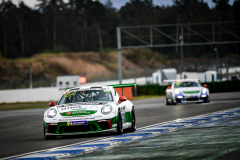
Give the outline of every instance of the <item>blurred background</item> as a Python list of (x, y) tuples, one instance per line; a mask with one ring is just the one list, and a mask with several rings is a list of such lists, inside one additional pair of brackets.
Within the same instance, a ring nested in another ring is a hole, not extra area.
[[(57, 86), (57, 77), (65, 75), (77, 75), (86, 77), (87, 82), (97, 82), (114, 80), (118, 80), (117, 27), (151, 25), (167, 25), (161, 28), (162, 35), (156, 32), (151, 33), (154, 44), (178, 44), (181, 42), (180, 35), (184, 36), (184, 43), (200, 43), (208, 41), (208, 45), (187, 45), (183, 46), (183, 52), (184, 62), (181, 70), (181, 46), (177, 45), (169, 47), (138, 48), (122, 49), (122, 65), (123, 79), (146, 77), (146, 83), (159, 83), (154, 80), (154, 73), (160, 69), (174, 68), (178, 74), (181, 72), (186, 72), (203, 73), (207, 71), (217, 71), (217, 81), (239, 79), (240, 71), (240, 49), (239, 44), (240, 38), (240, 0), (120, 0), (11, 0), (0, 0), (0, 89), (17, 89), (24, 88), (53, 87)], [(150, 38), (149, 31), (139, 28), (129, 28), (127, 31), (145, 40)], [(123, 46), (137, 46), (140, 44), (130, 36), (126, 34), (122, 34), (121, 41)], [(181, 24), (186, 25), (182, 34), (181, 30)], [(212, 39), (216, 42), (222, 42), (218, 44), (211, 44)], [(170, 24), (174, 24), (174, 26), (167, 26)], [(218, 25), (213, 23), (218, 21)]]

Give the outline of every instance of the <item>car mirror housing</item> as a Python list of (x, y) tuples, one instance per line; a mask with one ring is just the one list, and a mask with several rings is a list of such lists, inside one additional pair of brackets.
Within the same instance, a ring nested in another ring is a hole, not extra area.
[(55, 101), (51, 101), (49, 104), (49, 106), (55, 106)]
[(127, 100), (127, 98), (123, 96), (120, 96), (119, 99), (118, 103), (121, 104), (119, 103), (123, 103), (122, 102)]

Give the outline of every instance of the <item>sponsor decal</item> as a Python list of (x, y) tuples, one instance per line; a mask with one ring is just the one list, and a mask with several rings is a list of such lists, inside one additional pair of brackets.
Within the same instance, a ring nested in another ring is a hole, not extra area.
[(107, 103), (83, 103), (80, 105), (105, 105)]
[(80, 106), (74, 106), (72, 107), (61, 107), (61, 110), (66, 110), (70, 109), (74, 110), (83, 109), (83, 110), (87, 108), (83, 108)]
[(201, 91), (185, 91), (182, 93), (187, 93), (191, 94), (195, 93), (199, 93)]
[(81, 121), (69, 121), (67, 122), (67, 126), (76, 125), (87, 125), (87, 120), (83, 120)]
[(67, 112), (59, 113), (63, 116), (71, 116), (80, 115), (84, 115), (93, 114), (97, 112), (97, 110), (80, 110), (76, 111)]
[(87, 117), (89, 118), (83, 117), (85, 118), (78, 118), (64, 119), (59, 119), (58, 122), (66, 122), (73, 121), (86, 120), (95, 120), (95, 118), (93, 117)]
[(85, 111), (73, 111), (72, 114), (84, 113), (88, 113), (88, 112), (84, 110)]
[(73, 109), (74, 111), (77, 110), (75, 111), (82, 110), (86, 110), (86, 108), (81, 108), (77, 109)]

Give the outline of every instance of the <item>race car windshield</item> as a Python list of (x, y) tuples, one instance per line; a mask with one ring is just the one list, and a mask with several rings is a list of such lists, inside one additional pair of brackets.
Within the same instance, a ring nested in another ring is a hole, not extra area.
[(84, 90), (86, 91), (82, 91), (70, 92), (63, 95), (58, 104), (58, 105), (72, 103), (81, 102), (85, 102), (102, 101), (113, 101), (112, 94), (111, 96), (111, 91), (105, 90)]
[(201, 83), (200, 85), (199, 81), (188, 81), (184, 82), (175, 82), (174, 88), (175, 87), (176, 88), (191, 87), (201, 87)]

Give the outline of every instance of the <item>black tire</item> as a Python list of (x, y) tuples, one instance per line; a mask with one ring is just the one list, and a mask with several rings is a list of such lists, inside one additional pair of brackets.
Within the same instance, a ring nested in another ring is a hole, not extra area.
[(208, 97), (208, 100), (203, 103), (210, 103), (210, 97)]
[(118, 111), (117, 125), (117, 134), (119, 135), (123, 133), (123, 126), (122, 122), (121, 113), (122, 112)]
[(132, 114), (131, 120), (132, 118), (132, 124), (130, 129), (128, 130), (131, 132), (137, 131), (136, 130), (136, 122), (135, 111), (133, 107), (132, 112), (131, 116)]
[(58, 136), (46, 135), (45, 128), (43, 127), (44, 134), (44, 138), (48, 140), (56, 139), (57, 137)]
[(172, 101), (172, 105), (177, 105), (176, 101), (175, 104), (173, 98)]
[(165, 105), (170, 105), (167, 98), (165, 98)]

